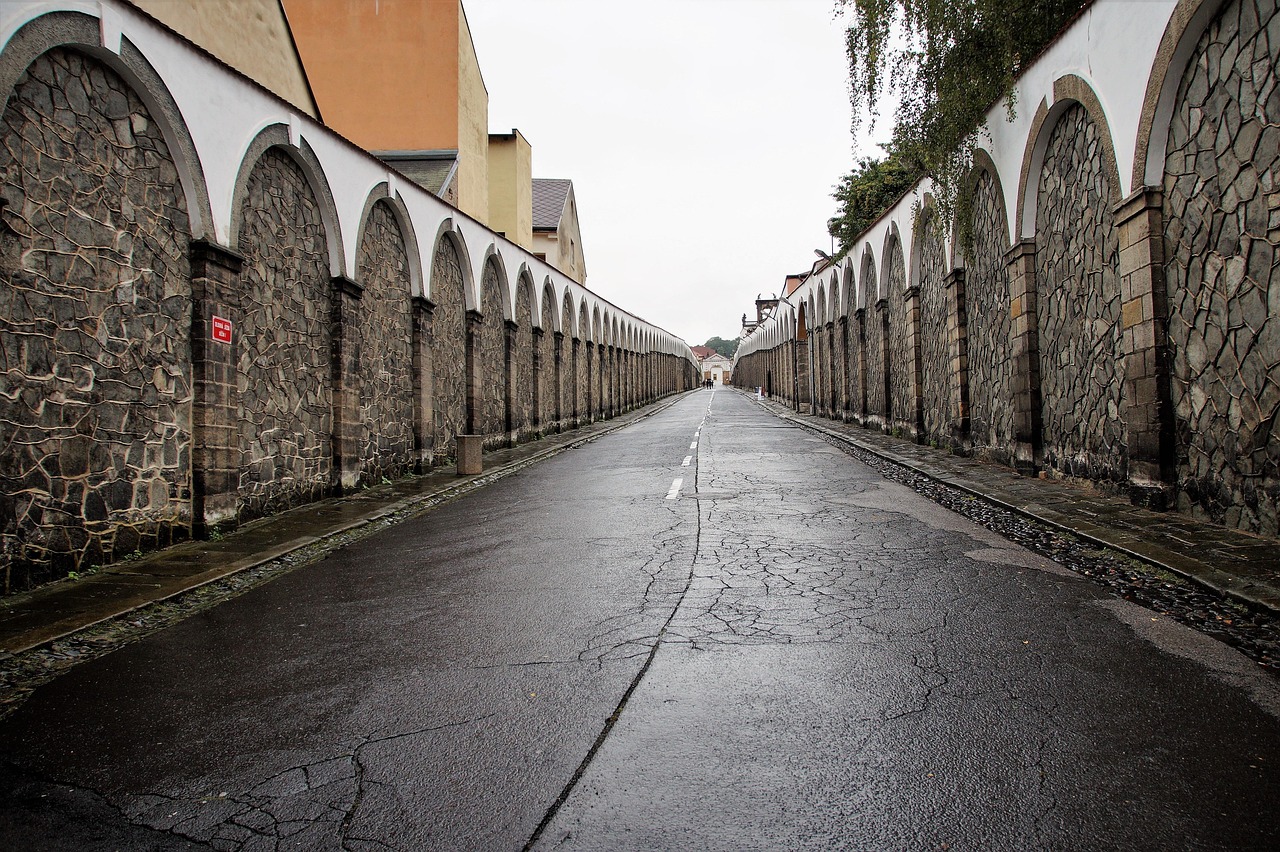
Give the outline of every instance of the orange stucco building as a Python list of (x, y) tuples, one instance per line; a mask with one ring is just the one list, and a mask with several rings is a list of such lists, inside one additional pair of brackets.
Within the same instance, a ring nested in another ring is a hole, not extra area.
[(410, 177), (426, 182), (433, 166), (453, 153), (457, 172), (437, 179), (453, 184), (450, 195), (459, 208), (484, 222), (488, 222), (488, 98), (463, 8), (458, 0), (283, 0), (283, 5), (320, 112), (325, 123), (364, 148), (393, 162)]

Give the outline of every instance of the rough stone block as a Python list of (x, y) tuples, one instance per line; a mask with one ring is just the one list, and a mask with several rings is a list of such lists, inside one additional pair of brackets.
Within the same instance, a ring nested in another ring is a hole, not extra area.
[(484, 435), (456, 435), (456, 444), (457, 474), (461, 476), (470, 475), (478, 475), (483, 472), (482, 455), (484, 440)]

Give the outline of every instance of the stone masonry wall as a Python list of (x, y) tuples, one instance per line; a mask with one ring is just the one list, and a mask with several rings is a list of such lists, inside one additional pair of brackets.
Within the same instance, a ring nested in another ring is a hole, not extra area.
[(436, 246), (431, 266), (431, 281), (430, 298), (435, 306), (432, 315), (432, 344), (434, 416), (434, 459), (437, 463), (455, 456), (455, 436), (466, 430), (466, 366), (465, 362), (466, 314), (463, 271), (457, 250), (448, 238), (442, 237)]
[(813, 391), (814, 411), (824, 411), (827, 403), (826, 386), (826, 378), (828, 371), (828, 360), (826, 356), (826, 336), (825, 327), (821, 321), (823, 310), (819, 308), (810, 327), (808, 352), (811, 362), (809, 373)]
[(543, 293), (540, 325), (542, 332), (540, 343), (540, 370), (536, 379), (539, 389), (539, 414), (540, 429), (544, 432), (548, 431), (556, 421), (557, 399), (555, 348), (555, 305), (553, 292), (548, 287)]
[(359, 310), (362, 321), (359, 361), (359, 418), (363, 426), (360, 449), (362, 483), (370, 484), (403, 475), (411, 469), (413, 461), (413, 396), (411, 334), (411, 288), (408, 257), (399, 225), (386, 202), (374, 203), (358, 253), (357, 282), (365, 287)]
[(1277, 513), (1280, 502), (1280, 136), (1280, 93), (1276, 57), (1280, 47), (1280, 13), (1274, 0), (1245, 0), (1227, 4), (1200, 40), (1179, 89), (1167, 147), (1164, 198), (1167, 291), (1176, 436), (1177, 506), (1225, 524), (1270, 536), (1278, 534)]
[(120, 77), (95, 59), (59, 47), (38, 58), (19, 79), (4, 110), (0, 135), (0, 193), (4, 200), (0, 245), (0, 552), (5, 591), (17, 590), (140, 549), (168, 543), (190, 523), (191, 372), (189, 338), (191, 312), (186, 204), (168, 147), (144, 104)]
[(562, 343), (562, 356), (561, 407), (562, 417), (566, 419), (572, 418), (575, 410), (580, 411), (580, 408), (575, 409), (575, 400), (578, 384), (577, 376), (574, 371), (573, 350), (573, 341), (576, 335), (575, 314), (571, 299), (567, 293), (562, 305), (561, 327), (564, 335)]
[(506, 400), (505, 321), (496, 267), (489, 262), (484, 268), (481, 290), (481, 309), (483, 321), (481, 326), (478, 369), (483, 402), (479, 402), (477, 433), (485, 435), (485, 448), (500, 446), (505, 443)]
[(515, 315), (518, 326), (516, 333), (516, 344), (513, 354), (513, 427), (519, 431), (522, 438), (528, 438), (533, 420), (533, 393), (534, 389), (532, 317), (531, 295), (528, 283), (522, 281), (517, 286), (516, 311)]
[(588, 375), (588, 364), (594, 365), (593, 356), (589, 356), (589, 351), (595, 347), (588, 339), (589, 321), (584, 304), (579, 309), (579, 359), (577, 388), (576, 392), (578, 400), (579, 410), (584, 419), (593, 419), (595, 414), (594, 408), (597, 398), (589, 392), (593, 383)]
[(882, 311), (878, 306), (876, 285), (874, 273), (867, 269), (864, 273), (865, 278), (862, 284), (866, 295), (864, 319), (865, 323), (867, 367), (867, 410), (868, 418), (880, 418), (878, 422), (886, 426), (885, 373), (886, 360), (885, 351), (887, 344), (883, 334)]
[(1120, 283), (1118, 271), (1118, 240), (1110, 208), (1114, 201), (1098, 127), (1082, 106), (1072, 106), (1062, 115), (1050, 136), (1038, 190), (1036, 275), (1044, 456), (1044, 464), (1066, 474), (1098, 480), (1124, 480), (1126, 475), (1125, 430), (1121, 415), (1124, 385), (1123, 364), (1120, 358)]
[[(250, 158), (182, 125), (192, 89), (170, 89), (162, 74), (189, 72), (180, 59), (191, 47), (129, 19), (117, 52), (98, 48), (97, 6), (82, 13), (28, 3), (32, 17), (0, 51), (0, 70), (12, 85), (0, 114), (0, 594), (17, 592), (196, 534), (201, 535), (416, 469), (428, 444), (436, 465), (455, 455), (453, 436), (470, 428), (489, 433), (491, 446), (507, 443), (508, 393), (521, 440), (555, 424), (558, 402), (567, 418), (590, 381), (597, 411), (605, 366), (615, 403), (637, 401), (634, 356), (587, 360), (585, 346), (557, 401), (554, 283), (535, 334), (531, 282), (525, 280), (516, 295), (514, 323), (505, 319), (496, 269), (483, 273), (478, 349), (469, 352), (465, 254), (451, 233), (433, 247), (427, 302), (413, 293), (413, 233), (436, 233), (448, 218), (444, 208), (383, 198), (370, 206), (364, 223), (351, 218), (369, 199), (352, 197), (352, 174), (377, 162), (348, 146), (330, 147), (322, 164), (310, 146), (330, 132), (304, 118), (304, 135), (278, 124), (279, 104), (212, 67), (202, 70), (213, 90), (205, 111), (239, 91), (267, 123), (243, 123)], [(143, 31), (174, 48), (153, 68), (127, 36)], [(576, 310), (568, 300), (562, 370), (572, 370)], [(586, 312), (605, 309), (593, 295), (573, 289)], [(341, 236), (359, 233), (354, 259), (345, 257)], [(200, 114), (200, 126), (246, 116)], [(41, 47), (87, 38), (92, 47)], [(617, 341), (623, 322), (610, 314), (610, 336)], [(498, 241), (497, 235), (469, 229), (469, 238)]]
[(892, 428), (899, 429), (911, 426), (914, 415), (914, 403), (911, 382), (914, 355), (906, 323), (906, 307), (904, 296), (906, 289), (906, 276), (901, 244), (895, 239), (890, 249), (888, 271), (884, 288), (888, 298), (889, 326), (888, 346), (890, 357)]
[(328, 272), (324, 226), (315, 197), (301, 168), (283, 150), (268, 148), (251, 172), (244, 201), (238, 245), (245, 259), (242, 275), (242, 308), (238, 340), (238, 381), (242, 459), (240, 494), (242, 519), (265, 515), (324, 496), (331, 486), (332, 456), (332, 407), (330, 305), (331, 285)]
[(1004, 257), (1007, 244), (1005, 220), (995, 180), (984, 170), (975, 185), (973, 207), (973, 256), (967, 263), (965, 283), (967, 322), (971, 437), (974, 454), (1007, 463), (1013, 435), (1013, 368), (1011, 351), (1008, 272)]
[(948, 269), (945, 247), (936, 223), (931, 217), (922, 224), (923, 237), (920, 249), (920, 291), (923, 418), (926, 438), (945, 445), (950, 441), (954, 394), (948, 333), (949, 299), (945, 279)]
[[(954, 439), (951, 449), (1036, 472), (1091, 480), (1151, 508), (1173, 507), (1224, 525), (1270, 537), (1280, 536), (1280, 0), (1207, 0), (1177, 5), (1150, 69), (1138, 69), (1147, 94), (1139, 115), (1116, 115), (1113, 111), (1135, 108), (1114, 78), (1086, 80), (1059, 69), (1052, 99), (1066, 107), (1054, 121), (1031, 123), (1046, 149), (1039, 171), (996, 175), (985, 170), (1038, 149), (1039, 137), (991, 152), (974, 178), (971, 256), (953, 270), (927, 220), (911, 224), (919, 244), (919, 297), (906, 300), (900, 248), (892, 237), (880, 253), (885, 225), (877, 224), (851, 247), (862, 254), (863, 340), (855, 314), (851, 320), (847, 364), (814, 323), (807, 347), (792, 337), (765, 348), (749, 337), (736, 368), (739, 385), (768, 375), (769, 367), (801, 370), (799, 400), (787, 384), (781, 395), (801, 408), (810, 365), (820, 414), (844, 373), (849, 379), (851, 408), (864, 425), (908, 433), (914, 425), (917, 358), (923, 440)], [(797, 304), (823, 300), (820, 280), (795, 293)], [(1164, 156), (1162, 185), (1152, 185), (1150, 156)], [(1063, 36), (1091, 46), (1096, 31), (1086, 28)], [(866, 364), (866, 412), (857, 386), (862, 356)], [(766, 324), (764, 340), (777, 341), (781, 315)], [(969, 433), (957, 421), (967, 387)], [(1133, 154), (1133, 186), (1120, 180)], [(1198, 10), (1213, 14), (1203, 31), (1181, 29), (1206, 23)], [(918, 306), (918, 336), (906, 322)], [(1035, 212), (1034, 230), (1025, 231), (1025, 214)], [(892, 215), (902, 223), (908, 210), (900, 205)], [(1015, 198), (1026, 210), (1005, 209)]]
[(848, 398), (848, 408), (851, 415), (860, 415), (863, 387), (859, 364), (860, 350), (858, 313), (856, 307), (856, 301), (850, 293), (850, 308), (848, 316), (848, 362), (847, 366)]

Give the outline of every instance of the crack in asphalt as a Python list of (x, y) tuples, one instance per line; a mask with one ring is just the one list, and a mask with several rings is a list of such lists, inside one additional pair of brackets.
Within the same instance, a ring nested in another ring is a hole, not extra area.
[[(394, 848), (379, 840), (350, 834), (369, 788), (388, 786), (366, 778), (365, 750), (371, 747), (443, 730), (482, 723), (496, 714), (489, 714), (380, 736), (370, 735), (361, 738), (341, 754), (282, 769), (240, 794), (208, 794), (194, 799), (149, 792), (134, 797), (132, 803), (116, 804), (105, 792), (62, 784), (69, 789), (83, 789), (97, 796), (114, 809), (130, 825), (168, 834), (224, 852), (236, 852), (251, 844), (253, 849), (278, 850), (283, 842), (313, 846), (332, 830), (341, 849), (356, 850), (356, 845)], [(283, 820), (277, 813), (285, 801), (291, 818)], [(193, 805), (199, 807), (199, 812), (191, 813)]]
[[(624, 711), (629, 700), (638, 688), (652, 664), (692, 584), (700, 552), (702, 537), (701, 509), (695, 512), (694, 546), (685, 582), (661, 628), (651, 639), (645, 660), (633, 678), (578, 767), (548, 809), (522, 848), (522, 852), (529, 852), (538, 841), (576, 787), (603, 746)], [(652, 575), (641, 603), (642, 610), (649, 605), (649, 596), (658, 575)], [(695, 464), (693, 472), (695, 494), (698, 487), (699, 467)], [(678, 552), (672, 552), (663, 563), (669, 565), (676, 557)], [(670, 533), (683, 523), (678, 519), (666, 532)], [(597, 657), (598, 664), (603, 666), (603, 657)], [(623, 644), (637, 644), (633, 639)], [(676, 515), (675, 507), (668, 509)]]

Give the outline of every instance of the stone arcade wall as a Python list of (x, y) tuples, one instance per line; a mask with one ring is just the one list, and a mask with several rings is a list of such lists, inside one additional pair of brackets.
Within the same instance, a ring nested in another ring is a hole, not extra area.
[(888, 319), (888, 328), (884, 343), (889, 357), (886, 372), (893, 379), (889, 382), (891, 429), (899, 434), (915, 436), (915, 423), (917, 379), (915, 354), (911, 347), (910, 323), (913, 318), (909, 315), (915, 304), (914, 299), (909, 299), (906, 288), (906, 275), (901, 243), (895, 238), (889, 251), (885, 279), (888, 296), (885, 307)]
[[(886, 339), (884, 324), (886, 307), (877, 298), (874, 268), (864, 269), (865, 317), (865, 359), (867, 367), (867, 409), (865, 422), (891, 428), (888, 412), (886, 390), (889, 373), (888, 343)], [(735, 365), (734, 374), (736, 380), (738, 369)]]
[(431, 426), (433, 462), (440, 463), (455, 457), (454, 436), (467, 432), (467, 323), (465, 301), (465, 286), (460, 258), (454, 242), (447, 237), (438, 240), (432, 265), (431, 290), (435, 304), (432, 313), (432, 344), (434, 416)]
[(241, 276), (240, 341), (237, 377), (241, 459), (239, 491), (242, 517), (264, 516), (323, 496), (329, 491), (333, 458), (333, 388), (330, 365), (332, 351), (329, 277), (326, 271), (324, 228), (318, 205), (305, 174), (285, 152), (274, 149), (266, 151), (251, 172), (243, 206), (238, 248), (245, 258)]
[(517, 286), (515, 315), (516, 319), (515, 342), (511, 349), (512, 362), (510, 366), (512, 422), (519, 432), (518, 439), (528, 440), (535, 421), (533, 404), (536, 378), (533, 369), (534, 343), (532, 331), (531, 294), (528, 282), (523, 280)]
[(1228, 525), (1275, 534), (1280, 493), (1280, 279), (1280, 85), (1275, 54), (1280, 48), (1280, 17), (1273, 3), (1235, 3), (1201, 35), (1192, 65), (1181, 82), (1169, 134), (1163, 188), (1173, 407), (1176, 419), (1176, 471), (1179, 509), (1199, 512)]
[(481, 287), (481, 319), (478, 332), (479, 390), (478, 417), (474, 424), (474, 432), (486, 436), (485, 445), (487, 449), (505, 444), (506, 419), (505, 320), (502, 309), (502, 295), (499, 289), (497, 267), (491, 263), (486, 265)]
[(361, 482), (366, 485), (410, 473), (414, 466), (411, 279), (405, 242), (391, 207), (381, 200), (373, 205), (358, 254), (357, 279), (363, 283), (362, 303), (367, 298), (369, 306), (361, 324), (359, 420), (363, 427), (360, 436)]
[(538, 411), (538, 427), (542, 435), (557, 431), (562, 428), (561, 418), (559, 414), (561, 393), (558, 386), (557, 353), (561, 347), (558, 338), (562, 337), (556, 329), (556, 305), (554, 291), (545, 287), (542, 300), (542, 312), (540, 326), (542, 333), (535, 343), (539, 348), (538, 366), (536, 371)]
[(0, 156), (3, 205), (0, 238), (5, 286), (0, 287), (0, 557), (7, 584), (25, 582), (9, 573), (11, 564), (33, 565), (36, 580), (59, 576), (81, 565), (123, 556), (185, 536), (190, 525), (192, 373), (189, 338), (191, 295), (186, 246), (190, 238), (185, 200), (167, 144), (147, 108), (119, 75), (100, 61), (57, 47), (39, 57), (21, 74), (4, 110)]
[(1123, 363), (1120, 357), (1120, 298), (1117, 237), (1110, 208), (1116, 200), (1105, 167), (1104, 148), (1096, 124), (1081, 105), (1071, 106), (1057, 123), (1050, 137), (1038, 189), (1036, 272), (1036, 303), (1039, 352), (1044, 465), (1079, 477), (1123, 480), (1126, 472), (1124, 424), (1120, 417), (1124, 391)]
[(978, 174), (974, 191), (973, 214), (973, 257), (964, 275), (967, 324), (967, 360), (970, 408), (970, 439), (974, 453), (1002, 463), (1010, 463), (1009, 448), (1013, 440), (1013, 368), (1010, 324), (1008, 272), (1002, 255), (1008, 242), (1006, 220), (1000, 204), (999, 191), (990, 172), (984, 169)]
[[(8, 593), (186, 537), (446, 462), (454, 455), (454, 436), (478, 427), (493, 447), (593, 419), (571, 394), (611, 368), (612, 413), (694, 386), (697, 364), (685, 343), (602, 299), (412, 183), (126, 4), (14, 1), (0, 4), (0, 295), (0, 577)], [(603, 342), (586, 317), (610, 317), (609, 340), (624, 341), (608, 364), (571, 357)], [(645, 394), (621, 380), (623, 368), (646, 367), (655, 378)], [(562, 342), (553, 325), (563, 303)]]
[[(1081, 478), (1159, 509), (1172, 507), (1264, 536), (1280, 536), (1280, 183), (1280, 15), (1276, 0), (1153, 0), (1135, 17), (1130, 3), (1095, 3), (1019, 78), (1015, 119), (994, 110), (974, 163), (971, 257), (950, 227), (945, 244), (918, 230), (932, 186), (924, 182), (860, 236), (833, 273), (859, 276), (848, 311), (851, 334), (845, 363), (828, 365), (817, 347), (799, 348), (806, 362), (774, 391), (799, 408), (842, 369), (854, 380), (866, 363), (866, 407), (854, 391), (845, 418), (1049, 476)], [(819, 299), (823, 269), (742, 342), (733, 376), (742, 387), (762, 386), (795, 347), (796, 307)], [(900, 272), (900, 244), (921, 247), (908, 275)], [(887, 362), (891, 401), (886, 418), (883, 387)]]
[(926, 440), (946, 446), (952, 437), (952, 416), (954, 411), (952, 366), (950, 362), (948, 335), (938, 330), (946, 330), (949, 310), (945, 279), (947, 268), (944, 242), (933, 220), (922, 221), (920, 245), (920, 322), (923, 330), (920, 343), (922, 375), (922, 413)]

